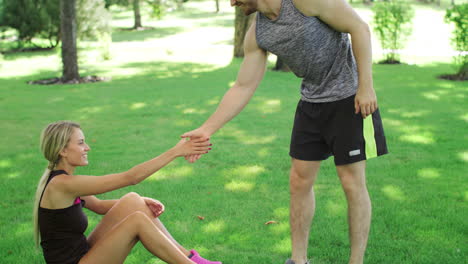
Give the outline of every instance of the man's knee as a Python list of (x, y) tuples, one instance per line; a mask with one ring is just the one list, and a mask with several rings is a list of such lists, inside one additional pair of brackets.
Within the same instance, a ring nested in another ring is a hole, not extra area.
[(343, 169), (340, 169), (338, 174), (343, 188), (345, 192), (358, 192), (362, 191), (366, 189), (365, 177), (365, 173), (364, 170), (360, 170), (341, 168)]
[(315, 176), (311, 174), (313, 173), (306, 173), (306, 172), (295, 169), (294, 166), (291, 168), (290, 175), (290, 185), (291, 191), (297, 191), (312, 188), (314, 181)]

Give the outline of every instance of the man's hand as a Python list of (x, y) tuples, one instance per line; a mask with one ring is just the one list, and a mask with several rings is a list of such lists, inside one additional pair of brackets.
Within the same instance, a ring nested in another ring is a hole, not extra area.
[(377, 100), (375, 92), (373, 88), (363, 88), (359, 87), (357, 91), (355, 98), (355, 114), (361, 113), (362, 117), (365, 118), (370, 115), (377, 110), (378, 106), (377, 104)]
[[(197, 128), (197, 129), (187, 132), (180, 136), (183, 138), (190, 138), (190, 140), (193, 140), (199, 138), (205, 138), (209, 140), (209, 133), (208, 133), (201, 128)], [(189, 163), (193, 163), (200, 159), (202, 155), (198, 154), (194, 154), (196, 155), (188, 155), (184, 157)]]
[(209, 139), (210, 135), (209, 133), (204, 130), (205, 129), (201, 128), (202, 127), (196, 129), (185, 133), (181, 135), (181, 138), (205, 138)]
[(146, 204), (153, 214), (154, 218), (156, 218), (158, 217), (164, 212), (165, 208), (163, 204), (160, 201), (150, 198), (145, 197), (143, 198)]
[(173, 148), (174, 149), (177, 156), (185, 156), (183, 157), (190, 155), (199, 155), (208, 153), (211, 148), (211, 144), (207, 138), (197, 137), (198, 138), (193, 138), (189, 140), (184, 139), (183, 137)]

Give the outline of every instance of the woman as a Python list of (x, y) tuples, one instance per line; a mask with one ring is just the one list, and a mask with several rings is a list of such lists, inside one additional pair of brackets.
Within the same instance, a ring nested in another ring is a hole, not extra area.
[[(178, 157), (193, 154), (206, 154), (211, 148), (208, 139), (182, 140), (172, 148), (155, 158), (135, 166), (128, 171), (96, 177), (74, 175), (75, 167), (88, 165), (87, 154), (90, 149), (86, 143), (84, 135), (78, 124), (66, 121), (61, 121), (47, 125), (41, 136), (41, 151), (49, 163), (37, 187), (34, 211), (34, 219), (36, 246), (40, 242), (47, 263), (73, 264), (104, 263), (108, 264), (122, 263), (137, 242), (141, 241), (147, 250), (167, 263), (180, 264), (213, 264), (221, 262), (212, 262), (204, 259), (194, 250), (188, 251), (175, 241), (158, 218), (165, 208), (159, 201), (142, 197), (135, 193), (130, 193), (117, 200), (100, 200), (93, 195), (104, 193), (139, 183)], [(88, 224), (86, 215), (82, 212), (82, 206), (105, 216), (86, 239), (84, 233)]]

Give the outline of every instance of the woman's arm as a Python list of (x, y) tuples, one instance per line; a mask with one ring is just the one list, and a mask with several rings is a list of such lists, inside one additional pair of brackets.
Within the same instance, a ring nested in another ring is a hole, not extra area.
[(118, 200), (102, 200), (93, 195), (89, 195), (91, 196), (85, 196), (80, 198), (85, 201), (85, 208), (86, 208), (98, 214), (104, 215), (105, 214), (113, 207)]
[(127, 186), (136, 184), (142, 181), (172, 161), (177, 157), (195, 154), (204, 154), (208, 152), (210, 144), (206, 138), (202, 138), (187, 141), (184, 139), (180, 141), (177, 145), (155, 158), (135, 166), (129, 170), (124, 172), (99, 176), (78, 176), (60, 175), (54, 178), (54, 189), (58, 190), (72, 197), (87, 196), (108, 192), (114, 190)]
[[(81, 197), (81, 199), (85, 201), (85, 207), (93, 212), (101, 215), (105, 215), (119, 200), (102, 200), (93, 195)], [(147, 197), (143, 197), (146, 204), (153, 214), (155, 218), (164, 212), (164, 205), (160, 201)]]

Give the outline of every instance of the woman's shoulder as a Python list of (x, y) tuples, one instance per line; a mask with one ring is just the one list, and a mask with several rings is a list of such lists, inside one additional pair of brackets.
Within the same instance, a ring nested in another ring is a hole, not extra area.
[(46, 188), (49, 187), (50, 189), (54, 189), (60, 191), (64, 185), (69, 183), (73, 178), (75, 176), (68, 175), (66, 172), (62, 171), (53, 171), (50, 176), (49, 181), (46, 187)]
[(41, 207), (45, 208), (54, 209), (58, 209), (67, 207), (70, 205), (70, 201), (72, 201), (76, 198), (73, 195), (67, 192), (65, 186), (70, 179), (74, 177), (64, 173), (60, 173), (62, 174), (57, 174), (52, 177), (49, 181), (44, 191), (41, 203)]

